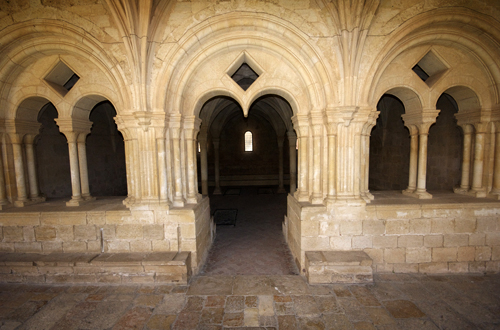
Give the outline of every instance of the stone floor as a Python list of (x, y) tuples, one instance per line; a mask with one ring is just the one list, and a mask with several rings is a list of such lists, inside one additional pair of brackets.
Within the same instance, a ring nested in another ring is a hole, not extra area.
[(166, 285), (148, 286), (38, 285), (0, 284), (0, 329), (205, 329), (475, 329), (500, 329), (500, 275), (457, 275), (437, 276), (389, 274), (376, 275), (375, 284), (365, 285), (328, 285), (310, 286), (299, 276), (273, 276), (251, 275), (225, 276), (198, 276), (187, 286), (174, 286)]
[(215, 240), (202, 273), (206, 275), (288, 275), (299, 274), (295, 265), (290, 251), (284, 239), (282, 231), (282, 222), (286, 213), (286, 194), (276, 194), (277, 188), (240, 187), (236, 188), (225, 188), (226, 195), (210, 195), (211, 213), (218, 209), (238, 209), (236, 225), (218, 225)]

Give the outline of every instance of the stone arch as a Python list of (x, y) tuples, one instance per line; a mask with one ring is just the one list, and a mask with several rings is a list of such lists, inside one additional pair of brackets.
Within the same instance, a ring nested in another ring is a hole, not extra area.
[[(266, 14), (244, 13), (234, 13), (221, 16), (204, 22), (192, 29), (179, 41), (177, 50), (173, 51), (171, 56), (165, 60), (165, 64), (158, 77), (156, 86), (164, 86), (155, 92), (154, 108), (162, 108), (191, 115), (194, 109), (199, 107), (199, 95), (208, 94), (215, 89), (223, 87), (232, 91), (245, 111), (251, 103), (251, 98), (258, 98), (262, 89), (271, 87), (275, 88), (278, 95), (282, 94), (280, 90), (288, 90), (288, 94), (296, 95), (301, 111), (305, 112), (314, 109), (323, 109), (336, 98), (334, 84), (327, 73), (326, 64), (320, 60), (316, 50), (309, 44), (306, 36), (290, 24)], [(237, 86), (225, 72), (242, 53), (249, 54), (264, 68), (263, 73), (246, 92)], [(264, 53), (268, 59), (279, 59), (280, 65), (289, 69), (282, 70), (266, 66), (265, 60), (260, 60)], [(246, 34), (245, 38), (235, 37), (240, 29), (245, 30)], [(196, 75), (203, 75), (203, 87), (198, 79)], [(245, 28), (252, 25), (251, 31)]]
[(457, 104), (459, 112), (468, 112), (476, 110), (480, 110), (483, 102), (481, 102), (480, 95), (471, 87), (466, 86), (462, 85), (456, 85), (447, 88), (441, 92), (439, 91), (435, 94), (439, 94), (439, 98), (445, 93), (451, 95)]
[(422, 101), (422, 97), (412, 88), (408, 86), (396, 86), (398, 87), (393, 87), (387, 90), (381, 95), (377, 99), (380, 101), (384, 94), (389, 94), (399, 99), (403, 104), (405, 109), (405, 113), (414, 113), (419, 111), (423, 108)]

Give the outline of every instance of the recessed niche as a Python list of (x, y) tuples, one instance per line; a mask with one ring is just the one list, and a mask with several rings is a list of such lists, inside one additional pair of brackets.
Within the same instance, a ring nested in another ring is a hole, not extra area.
[(248, 54), (244, 52), (232, 63), (230, 67), (227, 71), (227, 73), (236, 84), (237, 84), (245, 91), (256, 81), (263, 72), (263, 71), (260, 67)]
[(445, 64), (444, 60), (439, 57), (435, 52), (431, 50), (423, 57), (420, 60), (412, 69), (419, 78), (423, 81), (430, 87), (438, 80), (439, 80), (448, 69), (449, 67)]
[(80, 78), (76, 73), (63, 62), (59, 61), (54, 67), (46, 76), (44, 80), (63, 97), (73, 88)]

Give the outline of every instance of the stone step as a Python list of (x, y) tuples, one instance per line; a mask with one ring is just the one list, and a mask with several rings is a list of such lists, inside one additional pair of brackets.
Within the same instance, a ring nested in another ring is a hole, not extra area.
[(192, 273), (191, 268), (191, 252), (156, 252), (152, 253), (56, 253), (47, 254), (29, 253), (0, 253), (0, 282), (53, 283), (159, 283), (187, 284)]
[(306, 276), (310, 284), (341, 283), (368, 283), (373, 282), (372, 260), (364, 251), (306, 251), (305, 256)]

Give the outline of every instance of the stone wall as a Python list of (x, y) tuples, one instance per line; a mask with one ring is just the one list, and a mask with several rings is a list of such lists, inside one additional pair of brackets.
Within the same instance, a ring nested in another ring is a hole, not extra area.
[(183, 209), (163, 209), (159, 207), (152, 207), (148, 210), (97, 211), (79, 212), (1, 212), (0, 217), (0, 231), (1, 235), (0, 252), (31, 252), (42, 253), (63, 252), (67, 253), (86, 252), (101, 252), (101, 227), (103, 231), (104, 252), (144, 252), (191, 251), (191, 266), (196, 273), (199, 265), (206, 255), (211, 244), (209, 204), (208, 198), (204, 198), (199, 204)]
[[(301, 268), (305, 266), (304, 251), (363, 250), (373, 259), (374, 271), (378, 272), (419, 273), (500, 272), (500, 203), (479, 203), (392, 205), (371, 205), (364, 207), (347, 206), (318, 212), (318, 208), (306, 205), (296, 206), (302, 215), (300, 223), (302, 233), (300, 246), (301, 252), (300, 257), (295, 249), (291, 249), (296, 259), (300, 259)], [(289, 242), (292, 237), (289, 233)]]

